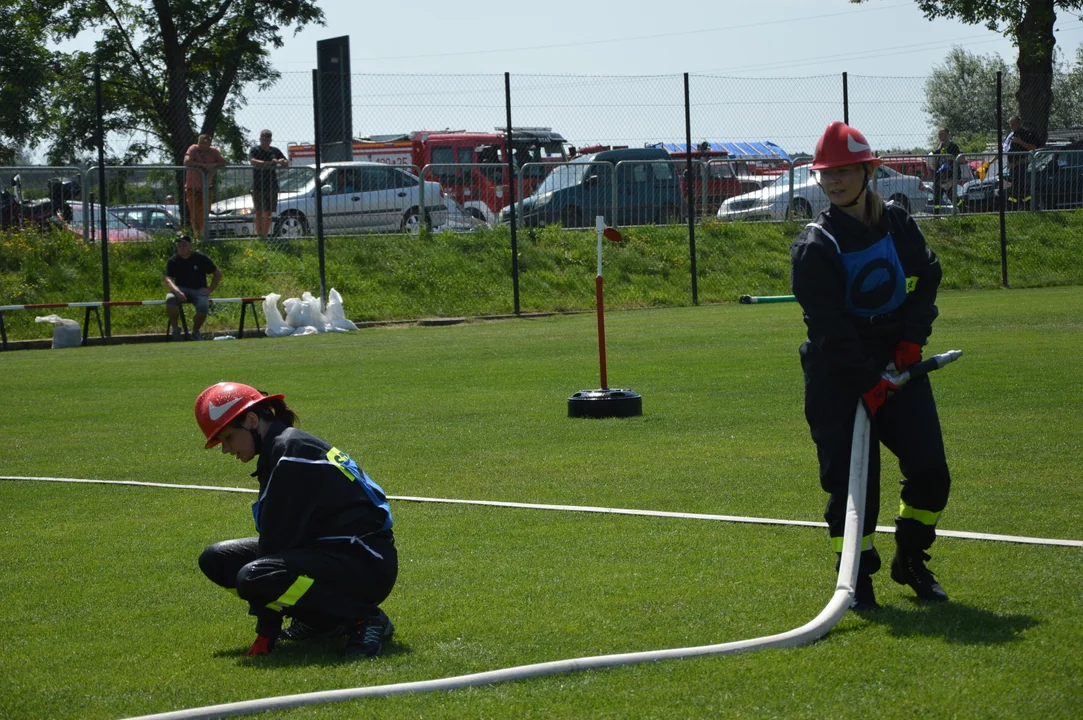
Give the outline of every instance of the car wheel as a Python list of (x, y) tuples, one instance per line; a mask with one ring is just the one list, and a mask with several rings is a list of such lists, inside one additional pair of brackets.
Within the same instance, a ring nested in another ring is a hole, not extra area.
[(565, 208), (561, 211), (561, 224), (566, 228), (579, 228), (584, 226), (582, 211), (578, 208), (573, 206)]
[(908, 213), (910, 212), (910, 204), (908, 198), (904, 195), (896, 194), (890, 198), (890, 201), (894, 203)]
[(401, 225), (402, 232), (413, 235), (418, 234), (423, 223), (423, 220), (417, 207), (411, 207), (404, 215)]
[(276, 223), (274, 233), (275, 237), (283, 237), (288, 238), (304, 236), (308, 234), (308, 227), (306, 218), (302, 214), (293, 212), (279, 218)]
[(791, 207), (794, 218), (801, 219), (812, 219), (812, 208), (808, 201), (802, 198), (795, 198)]

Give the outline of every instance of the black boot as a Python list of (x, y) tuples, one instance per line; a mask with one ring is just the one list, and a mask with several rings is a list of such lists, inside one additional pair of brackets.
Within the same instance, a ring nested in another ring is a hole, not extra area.
[(862, 612), (879, 610), (881, 607), (876, 600), (871, 576), (866, 574), (859, 574), (857, 580), (855, 589), (855, 593), (850, 605), (850, 609), (858, 612)]
[(935, 575), (925, 566), (925, 562), (931, 557), (923, 551), (902, 552), (897, 550), (891, 564), (891, 577), (897, 583), (903, 585), (909, 585), (921, 599), (930, 601), (943, 602), (949, 599), (947, 594), (936, 580)]
[[(859, 559), (859, 570), (855, 589), (855, 593), (849, 608), (858, 612), (879, 610), (880, 606), (876, 600), (871, 576), (881, 568), (881, 561), (876, 548), (870, 548), (861, 552)], [(841, 553), (839, 553), (835, 568), (838, 573), (841, 563)]]

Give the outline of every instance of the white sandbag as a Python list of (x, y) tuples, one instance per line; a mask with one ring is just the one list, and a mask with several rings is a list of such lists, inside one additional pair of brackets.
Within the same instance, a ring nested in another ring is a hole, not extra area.
[(275, 293), (272, 293), (265, 296), (263, 303), (263, 309), (266, 322), (266, 327), (265, 332), (268, 337), (280, 337), (293, 334), (294, 328), (290, 327), (283, 318), (278, 308), (277, 303), (281, 296)]
[(35, 322), (49, 322), (54, 324), (52, 349), (57, 349), (73, 347), (79, 347), (82, 343), (82, 334), (80, 324), (73, 320), (62, 318), (55, 314), (35, 317)]
[(354, 323), (345, 317), (343, 304), (341, 295), (333, 287), (329, 292), (329, 297), (327, 305), (327, 310), (325, 315), (331, 327), (337, 330), (344, 331), (357, 330), (358, 328)]
[(317, 334), (319, 331), (316, 327), (310, 325), (306, 326), (302, 326), (295, 329), (292, 333), (293, 336), (301, 336), (313, 334)]
[(307, 307), (309, 315), (311, 320), (308, 324), (316, 328), (318, 332), (326, 332), (329, 328), (329, 324), (322, 311), (320, 298), (314, 296), (308, 291), (302, 293), (301, 300)]
[(314, 325), (311, 317), (310, 306), (298, 298), (288, 298), (283, 303), (286, 310), (285, 322), (293, 329)]

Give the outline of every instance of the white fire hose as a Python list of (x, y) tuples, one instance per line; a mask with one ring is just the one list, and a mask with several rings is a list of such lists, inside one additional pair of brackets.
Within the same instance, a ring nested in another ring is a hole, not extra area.
[[(587, 670), (601, 669), (648, 662), (800, 646), (813, 642), (829, 632), (845, 614), (854, 595), (859, 566), (859, 549), (862, 538), (869, 451), (870, 419), (860, 399), (856, 408), (852, 445), (843, 544), (836, 589), (826, 607), (808, 623), (790, 631), (752, 639), (702, 646), (596, 656), (539, 663), (440, 679), (307, 693), (229, 703), (135, 717), (127, 720), (198, 720), (229, 717), (310, 705), (401, 694), (451, 690)], [(958, 359), (962, 352), (953, 350), (926, 360), (903, 373), (888, 376), (898, 386)]]

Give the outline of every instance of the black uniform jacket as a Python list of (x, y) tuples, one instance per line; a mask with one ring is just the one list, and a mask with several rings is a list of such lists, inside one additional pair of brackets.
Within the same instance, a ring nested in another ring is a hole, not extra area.
[(275, 422), (265, 437), (254, 475), (259, 481), (259, 499), (253, 506), (261, 554), (265, 555), (326, 541), (347, 541), (374, 533), (391, 531), (392, 517), (384, 491), (365, 474), (352, 459), (323, 440), (303, 431)]
[(923, 234), (908, 213), (900, 207), (888, 203), (878, 224), (871, 228), (832, 205), (803, 230), (791, 247), (791, 284), (794, 295), (801, 305), (808, 331), (808, 354), (816, 354), (817, 365), (831, 372), (849, 377), (857, 394), (872, 388), (878, 381), (895, 345), (904, 339), (924, 346), (938, 312), (935, 301), (942, 273), (938, 259), (926, 245)]

